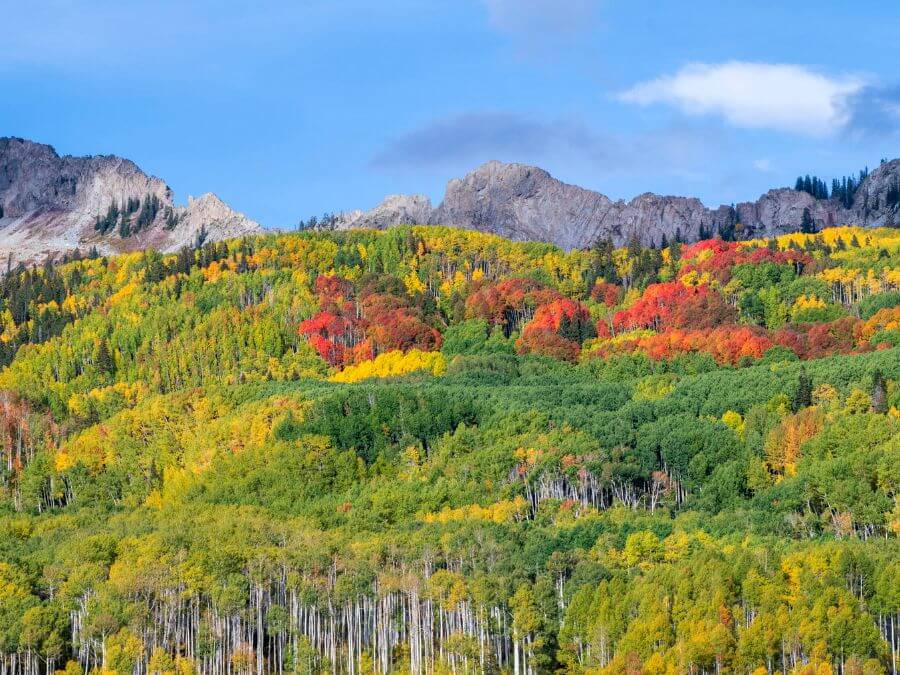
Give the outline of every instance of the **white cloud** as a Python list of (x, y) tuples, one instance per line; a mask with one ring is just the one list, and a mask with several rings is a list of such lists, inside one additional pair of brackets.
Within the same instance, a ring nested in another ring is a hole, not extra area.
[(799, 65), (758, 63), (733, 61), (720, 64), (689, 64), (676, 73), (639, 84), (618, 95), (620, 100), (645, 106), (657, 103), (673, 105), (688, 115), (721, 115), (730, 125), (748, 128), (766, 128), (812, 136), (826, 136), (844, 127), (850, 119), (849, 100), (866, 86), (866, 80), (857, 76), (829, 77)]
[(753, 161), (753, 165), (758, 171), (763, 172), (769, 172), (772, 168), (770, 159), (763, 158)]

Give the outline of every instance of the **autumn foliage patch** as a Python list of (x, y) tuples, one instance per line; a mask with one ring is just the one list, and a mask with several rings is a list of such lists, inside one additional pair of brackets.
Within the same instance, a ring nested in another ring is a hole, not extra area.
[(633, 306), (614, 315), (613, 322), (614, 328), (618, 331), (645, 328), (660, 330), (668, 328), (709, 328), (736, 320), (736, 310), (727, 304), (719, 293), (706, 285), (688, 286), (679, 281), (650, 285)]
[(408, 299), (389, 293), (371, 291), (357, 298), (351, 283), (341, 278), (319, 276), (314, 284), (323, 311), (300, 323), (298, 330), (323, 359), (331, 365), (344, 365), (368, 360), (383, 352), (412, 350), (433, 351), (441, 346), (441, 333), (425, 322), (423, 313), (419, 308), (411, 306)]

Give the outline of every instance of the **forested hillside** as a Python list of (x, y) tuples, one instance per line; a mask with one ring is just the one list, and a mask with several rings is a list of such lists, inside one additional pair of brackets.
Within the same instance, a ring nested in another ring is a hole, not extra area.
[(0, 285), (0, 673), (388, 673), (698, 673), (897, 674), (900, 651), (900, 230), (841, 228), (762, 241), (615, 247), (607, 240), (581, 252), (441, 227), (401, 227), (382, 231), (312, 232), (231, 240), (167, 255), (151, 252), (12, 269)]

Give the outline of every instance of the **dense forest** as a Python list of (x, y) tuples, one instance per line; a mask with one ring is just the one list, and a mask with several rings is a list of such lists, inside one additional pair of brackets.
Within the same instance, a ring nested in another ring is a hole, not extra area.
[[(573, 251), (442, 227), (401, 227), (383, 231), (309, 231), (198, 245), (167, 256), (151, 251), (107, 258), (94, 255), (8, 271), (0, 282), (0, 674), (134, 673), (596, 673), (897, 674), (900, 653), (900, 230), (845, 228), (739, 243), (713, 239), (657, 249), (599, 241), (591, 250)], [(152, 201), (120, 207), (97, 228), (138, 228), (154, 208)]]

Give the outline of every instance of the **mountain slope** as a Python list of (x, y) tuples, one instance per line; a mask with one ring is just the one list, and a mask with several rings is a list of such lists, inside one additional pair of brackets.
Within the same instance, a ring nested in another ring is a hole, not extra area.
[[(51, 146), (16, 138), (0, 138), (0, 257), (5, 260), (11, 254), (16, 261), (33, 261), (78, 248), (84, 250), (95, 246), (100, 253), (122, 252), (151, 247), (169, 251), (194, 242), (202, 229), (209, 240), (220, 240), (260, 231), (259, 225), (231, 209), (211, 193), (189, 201), (188, 206), (175, 206), (171, 189), (161, 179), (144, 174), (132, 161), (113, 156), (60, 157)], [(105, 217), (114, 203), (124, 211), (129, 203), (136, 205), (132, 212), (118, 215), (105, 233), (94, 229), (98, 219)], [(134, 227), (147, 207), (139, 228)]]
[(800, 230), (804, 211), (808, 209), (817, 229), (846, 224), (877, 227), (893, 220), (897, 205), (888, 206), (890, 191), (900, 185), (900, 159), (880, 165), (862, 182), (852, 208), (846, 209), (836, 200), (816, 199), (807, 193), (785, 188), (771, 190), (755, 201), (709, 209), (697, 199), (644, 193), (627, 202), (612, 200), (603, 194), (561, 182), (539, 167), (489, 161), (461, 179), (453, 179), (448, 184), (443, 202), (433, 209), (427, 197), (393, 195), (369, 212), (354, 212), (345, 216), (337, 225), (342, 228), (365, 227), (380, 229), (397, 224), (444, 224), (497, 234), (519, 241), (542, 241), (554, 243), (566, 249), (587, 247), (598, 239), (611, 238), (616, 245), (623, 245), (635, 236), (644, 244), (656, 244), (679, 237), (687, 241), (694, 241), (717, 232), (734, 232), (738, 238), (768, 237)]
[(446, 227), (403, 227), (387, 231), (309, 232), (243, 238), (164, 256), (148, 251), (16, 270), (0, 279), (0, 667), (6, 675), (396, 673), (620, 675), (624, 673), (896, 673), (900, 593), (900, 230), (841, 228), (765, 241), (673, 243), (664, 252), (635, 246), (572, 251)]

